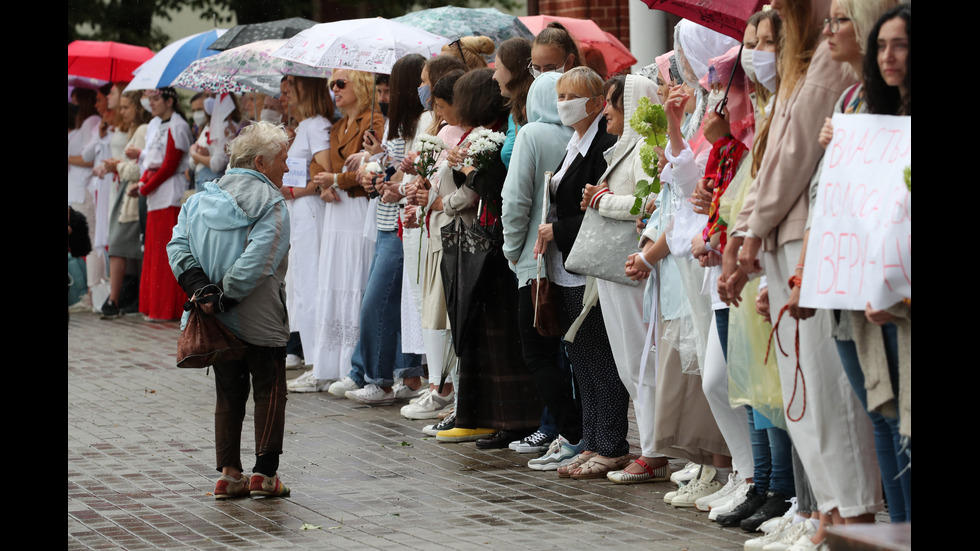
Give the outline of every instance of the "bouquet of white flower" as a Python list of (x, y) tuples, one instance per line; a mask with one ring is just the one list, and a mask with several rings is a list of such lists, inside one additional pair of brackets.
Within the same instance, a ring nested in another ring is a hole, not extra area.
[(471, 166), (478, 170), (486, 169), (489, 164), (506, 139), (505, 133), (495, 132), (482, 127), (473, 130), (467, 138), (464, 145), (467, 153), (467, 157), (463, 162), (463, 166)]
[(418, 139), (418, 156), (413, 163), (413, 165), (418, 175), (425, 179), (430, 178), (435, 171), (438, 158), (442, 151), (447, 148), (446, 144), (438, 137), (427, 134), (421, 134)]

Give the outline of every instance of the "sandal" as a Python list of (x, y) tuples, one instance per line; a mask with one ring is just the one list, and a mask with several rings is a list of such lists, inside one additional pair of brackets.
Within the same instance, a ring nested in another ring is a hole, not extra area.
[(591, 459), (596, 454), (593, 452), (584, 452), (575, 457), (575, 458), (572, 462), (557, 469), (558, 476), (561, 478), (569, 478), (572, 472)]
[(590, 479), (605, 478), (609, 472), (619, 470), (625, 467), (630, 461), (631, 457), (626, 455), (613, 458), (596, 455), (595, 455), (575, 471), (571, 473), (570, 477), (577, 480)]
[(606, 477), (614, 483), (625, 484), (632, 484), (650, 482), (659, 482), (668, 480), (671, 473), (668, 462), (655, 469), (651, 468), (646, 462), (641, 459), (636, 459), (632, 462), (645, 469), (643, 473), (630, 473), (624, 469), (619, 471), (609, 472)]

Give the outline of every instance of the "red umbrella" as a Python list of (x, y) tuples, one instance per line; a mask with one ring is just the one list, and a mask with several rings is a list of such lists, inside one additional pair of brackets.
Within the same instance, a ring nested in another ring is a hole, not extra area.
[(751, 15), (761, 10), (763, 6), (772, 0), (643, 0), (650, 8), (674, 14), (741, 41), (746, 27), (746, 22)]
[(615, 74), (635, 64), (637, 60), (623, 44), (614, 36), (602, 30), (594, 21), (574, 18), (543, 15), (519, 17), (522, 23), (535, 35), (539, 34), (550, 22), (557, 21), (566, 27), (571, 35), (583, 46), (595, 48), (602, 54), (610, 74)]
[(137, 46), (107, 41), (92, 41), (76, 40), (68, 45), (68, 76), (74, 76), (92, 78), (112, 82), (131, 81), (133, 77), (133, 71), (143, 63), (153, 57), (153, 51), (146, 47)]

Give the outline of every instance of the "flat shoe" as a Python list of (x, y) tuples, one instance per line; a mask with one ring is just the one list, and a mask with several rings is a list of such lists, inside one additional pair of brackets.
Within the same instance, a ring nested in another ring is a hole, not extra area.
[(571, 478), (578, 480), (605, 478), (609, 472), (623, 469), (630, 462), (631, 457), (626, 455), (614, 458), (605, 457), (594, 454), (590, 459), (570, 474)]
[(591, 459), (596, 454), (592, 453), (581, 453), (575, 457), (575, 458), (572, 462), (557, 469), (558, 476), (561, 478), (569, 478), (572, 472)]
[(644, 468), (644, 473), (631, 473), (625, 470), (626, 469), (607, 473), (607, 478), (614, 483), (623, 484), (632, 484), (650, 482), (659, 482), (668, 480), (671, 473), (669, 463), (655, 469), (651, 468), (646, 462), (641, 459), (636, 459), (632, 462)]

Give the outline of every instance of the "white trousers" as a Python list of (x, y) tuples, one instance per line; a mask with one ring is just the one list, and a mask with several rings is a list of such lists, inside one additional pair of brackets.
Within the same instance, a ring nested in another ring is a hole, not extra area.
[(618, 373), (633, 402), (642, 453), (646, 457), (657, 457), (663, 455), (654, 451), (655, 433), (656, 377), (653, 365), (655, 353), (649, 354), (642, 384), (640, 384), (641, 360), (648, 324), (643, 322), (643, 304), (644, 284), (634, 287), (598, 279), (596, 282), (606, 330)]
[[(785, 314), (777, 329), (785, 356), (780, 352), (774, 337), (773, 352), (777, 357), (789, 434), (806, 471), (820, 512), (827, 513), (837, 508), (842, 516), (847, 518), (882, 510), (881, 484), (870, 420), (863, 410), (846, 377), (831, 334), (832, 310), (817, 310), (816, 315), (800, 323), (800, 374), (796, 370), (797, 361), (794, 343), (796, 324), (789, 314)], [(774, 322), (789, 298), (788, 279), (794, 272), (802, 246), (802, 239), (784, 244), (775, 251), (765, 253), (771, 311)]]
[(743, 405), (733, 409), (729, 402), (727, 365), (717, 330), (716, 319), (711, 319), (704, 365), (702, 369), (702, 387), (713, 416), (732, 455), (734, 469), (744, 478), (752, 478), (754, 473), (754, 464), (746, 409)]

